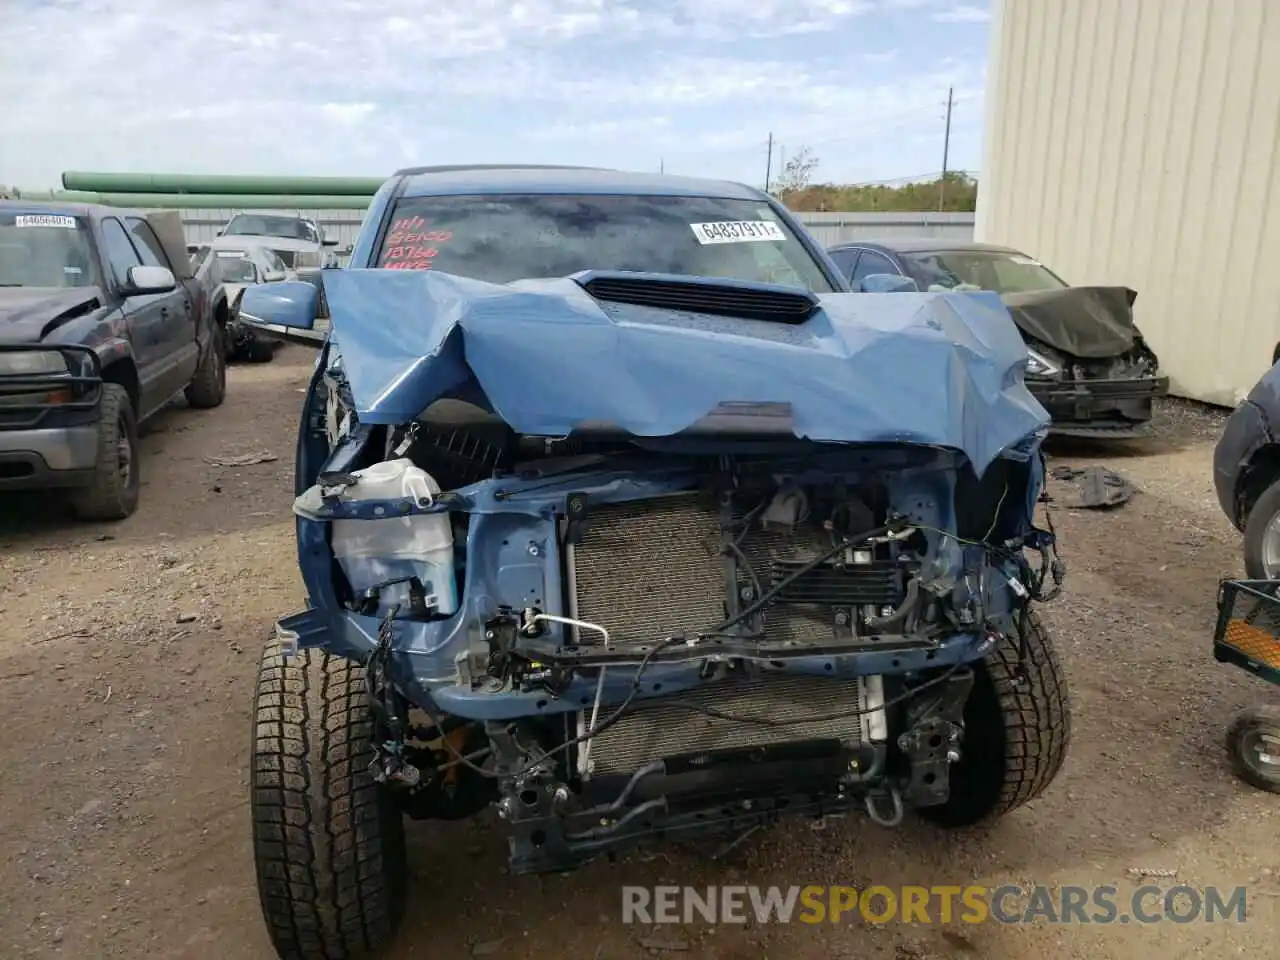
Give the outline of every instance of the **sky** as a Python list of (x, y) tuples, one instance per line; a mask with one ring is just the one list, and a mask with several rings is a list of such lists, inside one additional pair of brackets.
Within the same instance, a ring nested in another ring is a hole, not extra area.
[(990, 12), (986, 0), (400, 0), (6, 0), (0, 25), (0, 183), (29, 189), (57, 187), (62, 170), (383, 176), (404, 165), (471, 162), (569, 163), (729, 178), (763, 186), (773, 133), (772, 170), (806, 144), (819, 161), (814, 180), (847, 183), (914, 177), (941, 170), (947, 88), (955, 88), (949, 168), (978, 171)]

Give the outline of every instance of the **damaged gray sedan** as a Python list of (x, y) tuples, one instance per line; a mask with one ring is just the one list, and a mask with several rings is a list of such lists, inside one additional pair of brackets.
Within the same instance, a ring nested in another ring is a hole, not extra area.
[(976, 243), (957, 243), (929, 238), (867, 241), (838, 245), (829, 251), (854, 290), (872, 292), (988, 290), (1000, 295), (1028, 346), (1027, 385), (1051, 416), (1054, 435), (1094, 438), (1133, 438), (1149, 433), (1156, 398), (1168, 395), (1169, 379), (1160, 373), (1158, 360), (1133, 321), (1134, 290), (1112, 286), (1070, 286), (1045, 265), (1015, 248)]

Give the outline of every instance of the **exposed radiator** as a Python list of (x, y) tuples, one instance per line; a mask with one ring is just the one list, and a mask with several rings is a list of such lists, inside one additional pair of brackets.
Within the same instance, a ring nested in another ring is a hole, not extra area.
[[(658, 640), (675, 633), (695, 634), (713, 627), (726, 617), (727, 572), (724, 558), (720, 554), (720, 513), (707, 497), (692, 494), (593, 508), (583, 540), (573, 550), (569, 573), (574, 616), (607, 627), (613, 642), (638, 642)], [(821, 642), (833, 638), (832, 604), (894, 605), (900, 597), (901, 573), (891, 564), (876, 561), (856, 570), (835, 571), (820, 568), (793, 583), (765, 612), (765, 635), (769, 641)], [(754, 527), (742, 541), (742, 548), (764, 591), (811, 559), (831, 548), (829, 536), (817, 529), (767, 530)], [(820, 597), (830, 598), (826, 604), (812, 601)]]
[[(593, 741), (590, 752), (593, 776), (632, 772), (652, 760), (733, 748), (775, 745), (807, 740), (838, 739), (851, 746), (885, 738), (882, 684), (879, 677), (856, 680), (798, 676), (775, 672), (751, 679), (721, 681), (670, 697), (660, 705), (649, 706), (605, 729)], [(782, 726), (743, 723), (712, 717), (679, 706), (683, 701), (739, 716), (784, 720), (820, 714), (864, 710), (861, 716)]]
[[(715, 504), (700, 495), (683, 495), (614, 506), (594, 507), (584, 535), (570, 555), (569, 566), (573, 615), (608, 628), (612, 643), (649, 642), (677, 633), (694, 634), (714, 626), (726, 616), (727, 571), (720, 549), (720, 516)], [(632, 771), (654, 759), (714, 750), (836, 738), (852, 745), (886, 736), (881, 679), (858, 681), (770, 672), (758, 678), (724, 681), (674, 696), (670, 702), (646, 707), (605, 730), (593, 740), (590, 753), (593, 776)], [(898, 571), (874, 562), (858, 572), (817, 572), (815, 579), (802, 579), (766, 611), (765, 629), (768, 640), (829, 640), (832, 636), (831, 606), (807, 603), (816, 595), (840, 597), (852, 603), (892, 603), (900, 587)], [(821, 530), (769, 531), (755, 528), (746, 535), (741, 546), (764, 589), (831, 546)], [(678, 706), (683, 699), (736, 715), (783, 719), (854, 710), (870, 710), (860, 715), (800, 725), (770, 726), (717, 719)]]

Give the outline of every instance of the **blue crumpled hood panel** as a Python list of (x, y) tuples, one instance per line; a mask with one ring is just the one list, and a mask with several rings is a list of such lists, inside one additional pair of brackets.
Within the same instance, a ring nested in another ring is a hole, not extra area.
[(409, 422), (443, 394), (479, 387), (495, 412), (518, 433), (562, 437), (584, 422), (612, 423), (639, 437), (668, 437), (687, 429), (724, 404), (765, 403), (789, 409), (792, 431), (802, 439), (841, 442), (911, 442), (963, 450), (979, 473), (1003, 451), (1049, 423), (1048, 415), (1022, 383), (1027, 348), (997, 294), (826, 294), (811, 319), (797, 326), (597, 302), (572, 278), (494, 285), (438, 272), (346, 269), (325, 272), (324, 283), (333, 332), (360, 421), (385, 424)]

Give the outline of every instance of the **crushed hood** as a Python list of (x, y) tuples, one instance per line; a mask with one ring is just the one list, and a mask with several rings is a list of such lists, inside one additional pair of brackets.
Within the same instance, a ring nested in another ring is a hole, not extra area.
[(1132, 309), (1137, 293), (1125, 287), (1068, 287), (1056, 290), (1004, 294), (1002, 298), (1018, 327), (1028, 336), (1066, 355), (1080, 359), (1103, 359), (1121, 355), (1131, 350), (1139, 333), (1134, 325)]
[(70, 320), (101, 308), (101, 291), (95, 287), (60, 288), (52, 287), (0, 287), (0, 343), (38, 343), (53, 329)]
[(979, 473), (1004, 450), (1049, 424), (1048, 415), (1022, 383), (1027, 349), (995, 294), (824, 294), (810, 318), (796, 325), (599, 301), (582, 288), (589, 276), (498, 285), (435, 272), (350, 269), (325, 272), (322, 277), (332, 332), (361, 422), (398, 424), (413, 419), (437, 398), (482, 393), (490, 408), (518, 433), (560, 437), (589, 424), (613, 425), (637, 437), (670, 437), (713, 421), (743, 433), (783, 422), (790, 434), (816, 441), (863, 443), (901, 441), (963, 450)]

